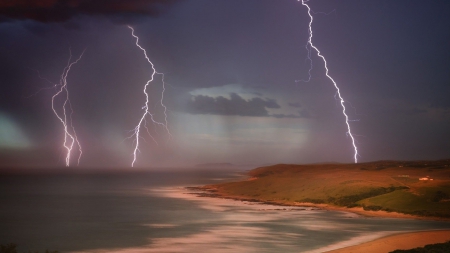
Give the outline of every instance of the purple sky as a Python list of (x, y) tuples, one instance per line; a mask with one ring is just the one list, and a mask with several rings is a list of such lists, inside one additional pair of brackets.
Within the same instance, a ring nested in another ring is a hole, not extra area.
[[(40, 89), (51, 86), (38, 75), (57, 83), (67, 62), (70, 48), (75, 58), (86, 50), (81, 60), (73, 67), (67, 78), (73, 112), (73, 123), (83, 150), (80, 167), (129, 167), (133, 158), (133, 139), (127, 139), (142, 115), (145, 99), (142, 90), (152, 71), (126, 25), (131, 24), (157, 70), (166, 74), (165, 103), (168, 109), (168, 120), (171, 139), (160, 126), (148, 124), (149, 132), (155, 137), (158, 145), (144, 132), (136, 167), (187, 166), (203, 163), (228, 162), (235, 164), (260, 165), (274, 163), (353, 162), (353, 151), (334, 86), (326, 77), (321, 59), (313, 55), (313, 69), (311, 82), (297, 81), (308, 78), (307, 43), (309, 18), (305, 7), (296, 0), (229, 0), (129, 1), (49, 0), (45, 1), (12, 1), (0, 4), (0, 162), (4, 166), (64, 166), (65, 151), (62, 145), (63, 132), (61, 124), (52, 112), (51, 99), (56, 89)], [(407, 0), (392, 1), (326, 0), (311, 0), (309, 4), (314, 12), (313, 41), (327, 59), (330, 74), (339, 85), (357, 142), (360, 162), (393, 159), (400, 160), (441, 159), (450, 157), (450, 15), (450, 2)], [(159, 103), (161, 88), (160, 76), (149, 86), (150, 106), (157, 120), (163, 120), (163, 110)]]

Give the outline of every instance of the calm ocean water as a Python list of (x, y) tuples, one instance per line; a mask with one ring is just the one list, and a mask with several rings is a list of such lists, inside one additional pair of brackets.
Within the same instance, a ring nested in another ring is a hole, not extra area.
[(309, 208), (282, 208), (275, 206), (201, 197), (191, 194), (183, 187), (215, 183), (240, 176), (234, 170), (198, 170), (186, 169), (154, 172), (81, 172), (73, 171), (0, 175), (0, 244), (17, 243), (20, 251), (33, 250), (57, 250), (61, 252), (226, 252), (321, 252), (404, 231), (440, 229), (450, 229), (450, 223), (446, 222), (393, 219), (365, 218), (351, 213), (316, 210)]

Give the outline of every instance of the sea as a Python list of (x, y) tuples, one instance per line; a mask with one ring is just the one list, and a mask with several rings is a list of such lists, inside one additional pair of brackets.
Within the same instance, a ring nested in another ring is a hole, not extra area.
[(450, 222), (385, 218), (370, 218), (347, 212), (323, 210), (309, 207), (289, 207), (200, 196), (187, 187), (244, 179), (243, 169), (192, 168), (140, 170), (78, 170), (61, 168), (57, 170), (26, 170), (19, 172), (11, 170), (0, 173), (0, 244), (16, 243), (20, 252), (54, 250), (61, 252), (110, 252), (115, 253), (178, 252), (324, 252), (369, 241), (389, 235), (411, 231), (450, 229)]

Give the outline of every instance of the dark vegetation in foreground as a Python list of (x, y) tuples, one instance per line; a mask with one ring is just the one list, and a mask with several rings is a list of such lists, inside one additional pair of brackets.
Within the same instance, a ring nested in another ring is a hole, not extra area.
[[(19, 251), (17, 249), (17, 245), (13, 243), (8, 243), (10, 244), (1, 244), (0, 247), (0, 253), (19, 253)], [(60, 253), (57, 251), (51, 251), (47, 250), (43, 253)], [(25, 253), (40, 253), (37, 251), (28, 251)]]
[(425, 246), (407, 250), (397, 250), (389, 252), (390, 253), (449, 253), (450, 251), (450, 241), (449, 241), (445, 243), (430, 244)]
[(219, 196), (231, 196), (242, 199), (287, 205), (302, 203), (325, 204), (344, 207), (361, 207), (365, 210), (395, 212), (423, 216), (450, 218), (450, 160), (441, 160), (437, 161), (384, 161), (355, 164), (328, 164), (294, 165), (282, 164), (259, 168), (249, 171), (250, 180), (206, 186), (203, 188)]

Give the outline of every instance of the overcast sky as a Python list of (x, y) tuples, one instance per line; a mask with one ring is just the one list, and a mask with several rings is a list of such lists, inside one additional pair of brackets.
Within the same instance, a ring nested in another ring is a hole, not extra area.
[[(45, 1), (1, 1), (0, 13), (0, 163), (6, 166), (64, 167), (66, 151), (63, 146), (63, 126), (51, 109), (51, 101), (58, 88), (60, 78), (72, 52), (72, 62), (84, 52), (79, 62), (72, 66), (67, 78), (74, 127), (83, 151), (79, 165), (83, 167), (131, 167), (135, 140), (130, 137), (143, 114), (145, 105), (144, 86), (151, 77), (152, 69), (126, 25), (131, 25), (158, 72), (165, 74), (164, 103), (167, 107), (168, 134), (164, 127), (147, 122), (148, 131), (155, 139), (150, 138), (145, 128), (141, 128), (140, 150), (135, 167), (188, 166), (203, 163), (229, 162), (235, 164), (259, 165), (278, 163), (353, 162), (354, 151), (346, 129), (345, 119), (333, 84), (326, 78), (323, 61), (312, 51), (311, 79), (308, 83), (309, 67), (307, 44), (309, 18), (306, 7), (296, 0), (185, 0), (173, 1), (151, 0), (132, 1), (49, 0)], [(314, 14), (313, 41), (328, 61), (329, 73), (338, 84), (346, 106), (359, 154), (358, 161), (439, 159), (450, 158), (450, 8), (449, 1), (390, 0), (372, 1), (348, 0), (310, 0), (309, 4)], [(161, 76), (157, 74), (148, 87), (149, 109), (158, 121), (164, 122), (164, 109), (160, 104), (162, 88)], [(64, 101), (59, 96), (54, 107), (60, 111)], [(73, 152), (70, 165), (76, 166), (77, 152)]]

